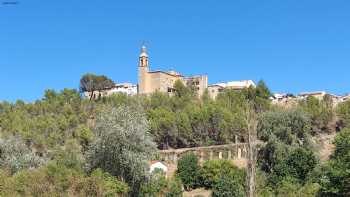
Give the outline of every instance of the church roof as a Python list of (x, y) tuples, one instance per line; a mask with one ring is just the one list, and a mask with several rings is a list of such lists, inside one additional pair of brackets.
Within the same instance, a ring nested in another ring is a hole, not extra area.
[(157, 70), (155, 71), (150, 71), (147, 73), (161, 73), (176, 77), (182, 77), (184, 76), (178, 73), (168, 72)]

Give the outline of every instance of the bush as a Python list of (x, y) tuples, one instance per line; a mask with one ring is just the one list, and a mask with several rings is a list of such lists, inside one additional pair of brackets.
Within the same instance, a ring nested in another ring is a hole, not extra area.
[(340, 125), (341, 128), (350, 127), (350, 100), (347, 101), (342, 103), (341, 103), (337, 106), (336, 111), (339, 119)]
[(177, 169), (177, 174), (181, 180), (184, 186), (185, 190), (189, 191), (187, 190), (193, 189), (200, 185), (201, 169), (198, 163), (198, 159), (197, 156), (192, 153), (185, 155), (179, 159)]
[(20, 137), (15, 137), (13, 136), (7, 139), (0, 139), (0, 164), (3, 168), (7, 168), (10, 169), (11, 173), (14, 173), (22, 169), (31, 168), (36, 168), (46, 163), (45, 159), (38, 156), (29, 149)]
[(164, 193), (167, 186), (167, 181), (163, 171), (159, 169), (160, 170), (156, 169), (150, 176), (146, 183), (142, 185), (141, 190), (142, 196), (148, 197), (149, 196), (156, 196), (160, 195)]
[(312, 151), (301, 148), (294, 150), (288, 157), (285, 162), (288, 167), (287, 170), (287, 174), (292, 177), (298, 179), (301, 183), (305, 183), (308, 176), (314, 169), (316, 167), (317, 163), (316, 157)]
[(221, 177), (226, 174), (232, 175), (232, 177), (234, 177), (242, 184), (244, 183), (245, 175), (245, 174), (244, 170), (241, 170), (232, 164), (232, 162), (227, 160), (209, 160), (204, 163), (202, 169), (202, 174), (203, 186), (207, 188), (213, 188), (214, 185), (218, 183)]
[(244, 187), (240, 181), (240, 180), (230, 174), (225, 174), (221, 176), (219, 180), (213, 187), (213, 197), (243, 197), (245, 196), (245, 192)]
[(350, 129), (344, 129), (339, 133), (338, 133), (334, 142), (336, 147), (334, 152), (331, 156), (331, 160), (327, 162), (327, 164), (323, 167), (322, 172), (321, 178), (319, 180), (321, 187), (320, 192), (320, 196), (349, 196), (350, 194), (350, 148), (349, 150), (350, 144)]
[(19, 171), (14, 175), (12, 176), (3, 171), (0, 171), (0, 187), (1, 185), (0, 196), (89, 196), (93, 197), (106, 196), (119, 196), (128, 193), (128, 186), (123, 182), (119, 181), (114, 177), (100, 169), (93, 171), (90, 176), (87, 176), (83, 173), (74, 169), (71, 169), (54, 162), (50, 162), (47, 166), (31, 170), (23, 170)]
[(166, 194), (166, 197), (180, 197), (184, 196), (181, 194), (183, 193), (182, 190), (182, 186), (181, 181), (176, 178), (174, 179), (169, 180), (168, 185), (168, 190)]
[[(89, 183), (85, 185), (85, 189), (87, 189), (85, 192), (86, 195), (89, 196), (93, 194), (96, 194), (96, 196), (118, 196), (121, 194), (125, 194), (128, 192), (129, 188), (127, 184), (123, 182), (119, 181), (108, 173), (104, 172), (100, 169), (95, 169), (91, 174), (91, 175), (85, 182)], [(89, 189), (94, 188), (97, 189), (94, 191)]]

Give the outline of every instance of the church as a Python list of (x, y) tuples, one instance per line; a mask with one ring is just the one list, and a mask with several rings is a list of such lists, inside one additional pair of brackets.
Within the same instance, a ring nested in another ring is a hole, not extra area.
[(84, 92), (84, 95), (88, 98), (92, 98), (96, 99), (102, 96), (109, 96), (116, 93), (123, 93), (131, 96), (136, 94), (147, 95), (151, 94), (155, 92), (159, 92), (168, 93), (169, 95), (173, 95), (175, 91), (174, 85), (176, 81), (180, 80), (185, 86), (189, 86), (193, 87), (197, 92), (197, 94), (200, 98), (204, 93), (207, 90), (210, 97), (214, 99), (222, 92), (226, 89), (240, 90), (251, 86), (255, 87), (254, 81), (250, 80), (235, 81), (219, 83), (208, 85), (208, 76), (204, 75), (184, 76), (178, 72), (171, 70), (172, 71), (150, 70), (149, 58), (146, 47), (142, 45), (141, 50), (139, 57), (138, 70), (138, 84), (136, 85), (129, 83), (119, 83), (114, 85), (114, 87), (100, 91), (90, 92)]
[(251, 80), (234, 81), (223, 83), (219, 83), (213, 84), (208, 86), (208, 76), (206, 75), (184, 76), (179, 73), (175, 71), (159, 71), (161, 70), (150, 71), (149, 58), (146, 47), (142, 45), (140, 56), (139, 54), (138, 77), (138, 94), (150, 94), (157, 91), (171, 94), (175, 91), (174, 86), (175, 82), (178, 80), (182, 81), (185, 86), (191, 85), (195, 87), (198, 96), (202, 96), (206, 89), (208, 90), (209, 96), (214, 99), (218, 96), (217, 95), (225, 89), (229, 89), (240, 90), (251, 86), (255, 87), (255, 83)]
[(182, 81), (184, 85), (193, 85), (197, 92), (198, 96), (201, 96), (208, 87), (208, 75), (199, 75), (186, 77), (175, 71), (162, 71), (158, 70), (152, 71), (150, 70), (149, 59), (146, 47), (142, 45), (140, 56), (139, 54), (138, 77), (138, 94), (150, 94), (157, 91), (171, 94), (175, 91), (174, 86), (175, 82), (178, 80)]

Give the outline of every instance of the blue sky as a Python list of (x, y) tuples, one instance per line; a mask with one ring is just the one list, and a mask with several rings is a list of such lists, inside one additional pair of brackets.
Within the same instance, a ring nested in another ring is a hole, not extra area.
[(297, 93), (303, 91), (324, 90), (339, 94), (350, 92), (350, 0), (310, 0), (306, 1), (286, 0), (234, 0), (178, 0), (174, 1), (154, 0), (130, 0), (126, 1), (108, 0), (58, 0), (54, 1), (32, 0), (6, 0), (12, 2), (17, 1), (17, 5), (3, 4), (4, 0), (0, 0), (0, 78), (0, 100), (14, 101), (18, 99), (33, 101), (42, 97), (45, 89), (78, 88), (81, 75), (88, 72), (107, 75), (116, 82), (130, 82), (137, 83), (137, 65), (140, 46), (145, 41), (149, 51), (151, 68), (165, 70), (174, 69), (186, 75), (197, 74), (209, 74), (209, 83), (235, 80), (250, 79), (256, 80), (263, 79), (274, 92), (286, 92)]

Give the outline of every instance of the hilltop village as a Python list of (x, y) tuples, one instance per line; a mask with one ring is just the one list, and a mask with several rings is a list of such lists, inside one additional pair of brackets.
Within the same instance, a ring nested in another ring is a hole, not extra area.
[(263, 81), (256, 83), (250, 80), (208, 84), (208, 75), (185, 76), (175, 71), (155, 71), (150, 69), (149, 58), (146, 47), (142, 46), (139, 57), (138, 70), (138, 84), (124, 83), (117, 83), (103, 75), (86, 74), (81, 77), (79, 90), (66, 88), (61, 91), (47, 89), (41, 99), (29, 104), (19, 100), (14, 103), (0, 102), (0, 177), (0, 196), (129, 196), (133, 197), (146, 196), (175, 197), (244, 197), (248, 193), (256, 193), (255, 197), (279, 197), (283, 196), (314, 197), (349, 196), (350, 187), (350, 101), (349, 96), (339, 96), (330, 94), (324, 91), (303, 93), (297, 95), (272, 93)]
[[(225, 89), (236, 90), (240, 90), (251, 87), (257, 87), (253, 80), (244, 80), (224, 82), (220, 82), (212, 84), (208, 84), (208, 75), (203, 75), (185, 76), (174, 70), (167, 71), (157, 70), (151, 70), (150, 68), (149, 57), (146, 46), (142, 45), (139, 57), (138, 72), (138, 84), (126, 83), (117, 83), (112, 87), (106, 88), (101, 91), (84, 92), (84, 95), (88, 98), (97, 98), (110, 95), (116, 93), (124, 93), (131, 96), (138, 94), (148, 95), (157, 92), (167, 93), (172, 96), (175, 91), (174, 85), (176, 81), (180, 80), (184, 85), (193, 87), (199, 97), (203, 95), (207, 89), (210, 98), (215, 99), (219, 93), (224, 91)], [(285, 93), (273, 93), (270, 98), (272, 104), (288, 106), (293, 106), (299, 101), (311, 96), (312, 96), (320, 100), (327, 96), (332, 100), (334, 106), (349, 99), (350, 99), (350, 94), (340, 96), (329, 93), (325, 91), (316, 91), (312, 92), (303, 92), (296, 95)]]

